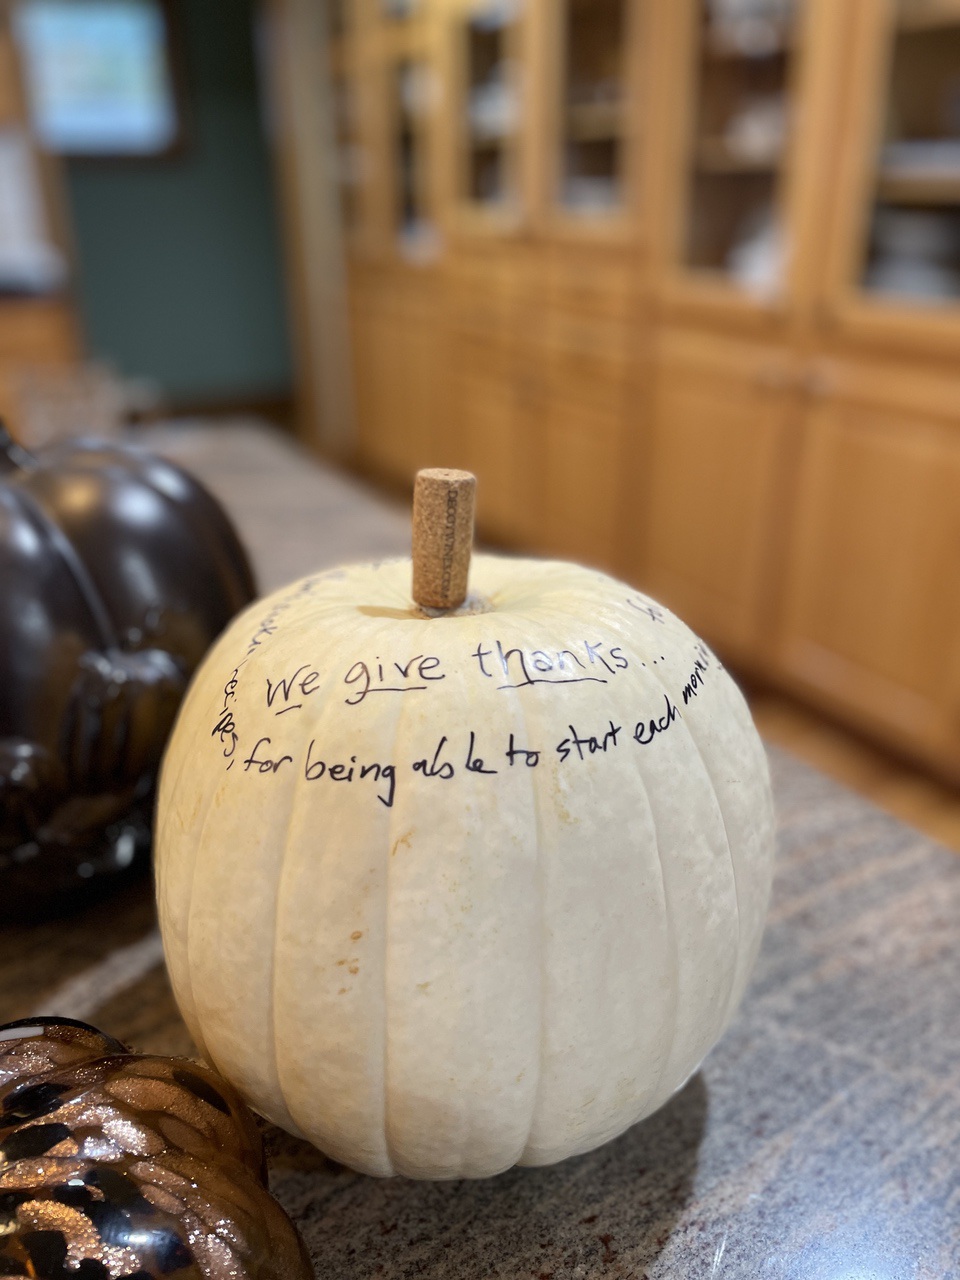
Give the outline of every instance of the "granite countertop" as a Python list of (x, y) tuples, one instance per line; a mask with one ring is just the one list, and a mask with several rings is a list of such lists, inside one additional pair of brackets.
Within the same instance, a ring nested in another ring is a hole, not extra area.
[[(268, 1129), (272, 1189), (300, 1227), (320, 1277), (539, 1280), (710, 1278), (781, 1280), (941, 1280), (960, 1274), (960, 859), (779, 751), (770, 753), (779, 815), (778, 865), (767, 931), (751, 987), (729, 1032), (688, 1084), (660, 1112), (605, 1147), (551, 1168), (514, 1170), (490, 1181), (429, 1184), (365, 1178), (334, 1164), (301, 1142)], [(230, 507), (256, 556), (263, 590), (327, 563), (406, 551), (408, 516), (341, 475), (309, 463), (286, 442), (251, 424), (217, 428), (150, 428), (143, 439), (194, 469)], [(150, 887), (143, 883), (65, 923), (7, 929), (0, 936), (0, 1021), (39, 1011), (86, 1018), (139, 1048), (174, 1053), (193, 1049), (169, 993), (154, 925)]]

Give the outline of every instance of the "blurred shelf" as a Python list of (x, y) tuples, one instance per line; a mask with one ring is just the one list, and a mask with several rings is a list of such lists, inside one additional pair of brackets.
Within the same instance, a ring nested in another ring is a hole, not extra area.
[(611, 101), (607, 102), (583, 103), (568, 106), (565, 111), (565, 132), (568, 139), (574, 141), (605, 141), (619, 138), (623, 130), (623, 114), (620, 102)]
[(897, 20), (897, 29), (902, 32), (921, 30), (956, 24), (960, 25), (960, 0), (903, 0)]
[(766, 58), (782, 57), (792, 53), (796, 46), (795, 32), (792, 24), (770, 22), (770, 41), (758, 42), (751, 46), (747, 41), (739, 40), (720, 31), (707, 29), (703, 44), (704, 54), (710, 59), (720, 61), (742, 61), (753, 62)]
[(759, 174), (776, 172), (782, 164), (782, 152), (775, 154), (749, 155), (738, 149), (733, 148), (722, 138), (706, 138), (699, 141), (696, 147), (696, 167), (701, 173), (720, 174)]
[(954, 173), (932, 172), (926, 174), (921, 172), (906, 173), (890, 169), (880, 170), (878, 189), (878, 199), (885, 203), (917, 205), (947, 205), (960, 204), (960, 168)]

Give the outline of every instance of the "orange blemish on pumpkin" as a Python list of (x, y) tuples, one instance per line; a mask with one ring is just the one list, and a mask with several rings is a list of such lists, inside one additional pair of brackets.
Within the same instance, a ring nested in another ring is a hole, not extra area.
[(351, 940), (358, 941), (363, 935), (363, 931), (358, 930), (351, 933)]
[(395, 842), (391, 850), (391, 856), (395, 856), (401, 846), (409, 848), (413, 832), (413, 828), (403, 835), (399, 836)]

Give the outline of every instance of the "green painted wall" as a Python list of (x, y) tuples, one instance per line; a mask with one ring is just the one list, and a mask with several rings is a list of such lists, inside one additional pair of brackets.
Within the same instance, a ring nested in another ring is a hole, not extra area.
[(254, 54), (252, 0), (180, 0), (178, 12), (183, 40), (189, 136), (183, 154), (167, 159), (125, 162), (69, 162), (67, 183), (80, 265), (79, 295), (90, 354), (110, 360), (125, 374), (154, 379), (172, 401), (209, 401), (281, 396), (289, 392), (292, 373), (284, 307), (280, 243), (272, 173), (261, 121)]

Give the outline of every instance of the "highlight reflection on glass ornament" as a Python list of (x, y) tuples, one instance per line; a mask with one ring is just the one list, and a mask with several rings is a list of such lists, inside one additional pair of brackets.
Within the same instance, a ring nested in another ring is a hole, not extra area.
[(79, 1021), (41, 1018), (0, 1026), (0, 1275), (53, 1280), (271, 1280), (311, 1280), (312, 1270), (292, 1224), (266, 1190), (262, 1146), (253, 1117), (229, 1085), (204, 1066), (187, 1060), (132, 1054), (116, 1041)]

